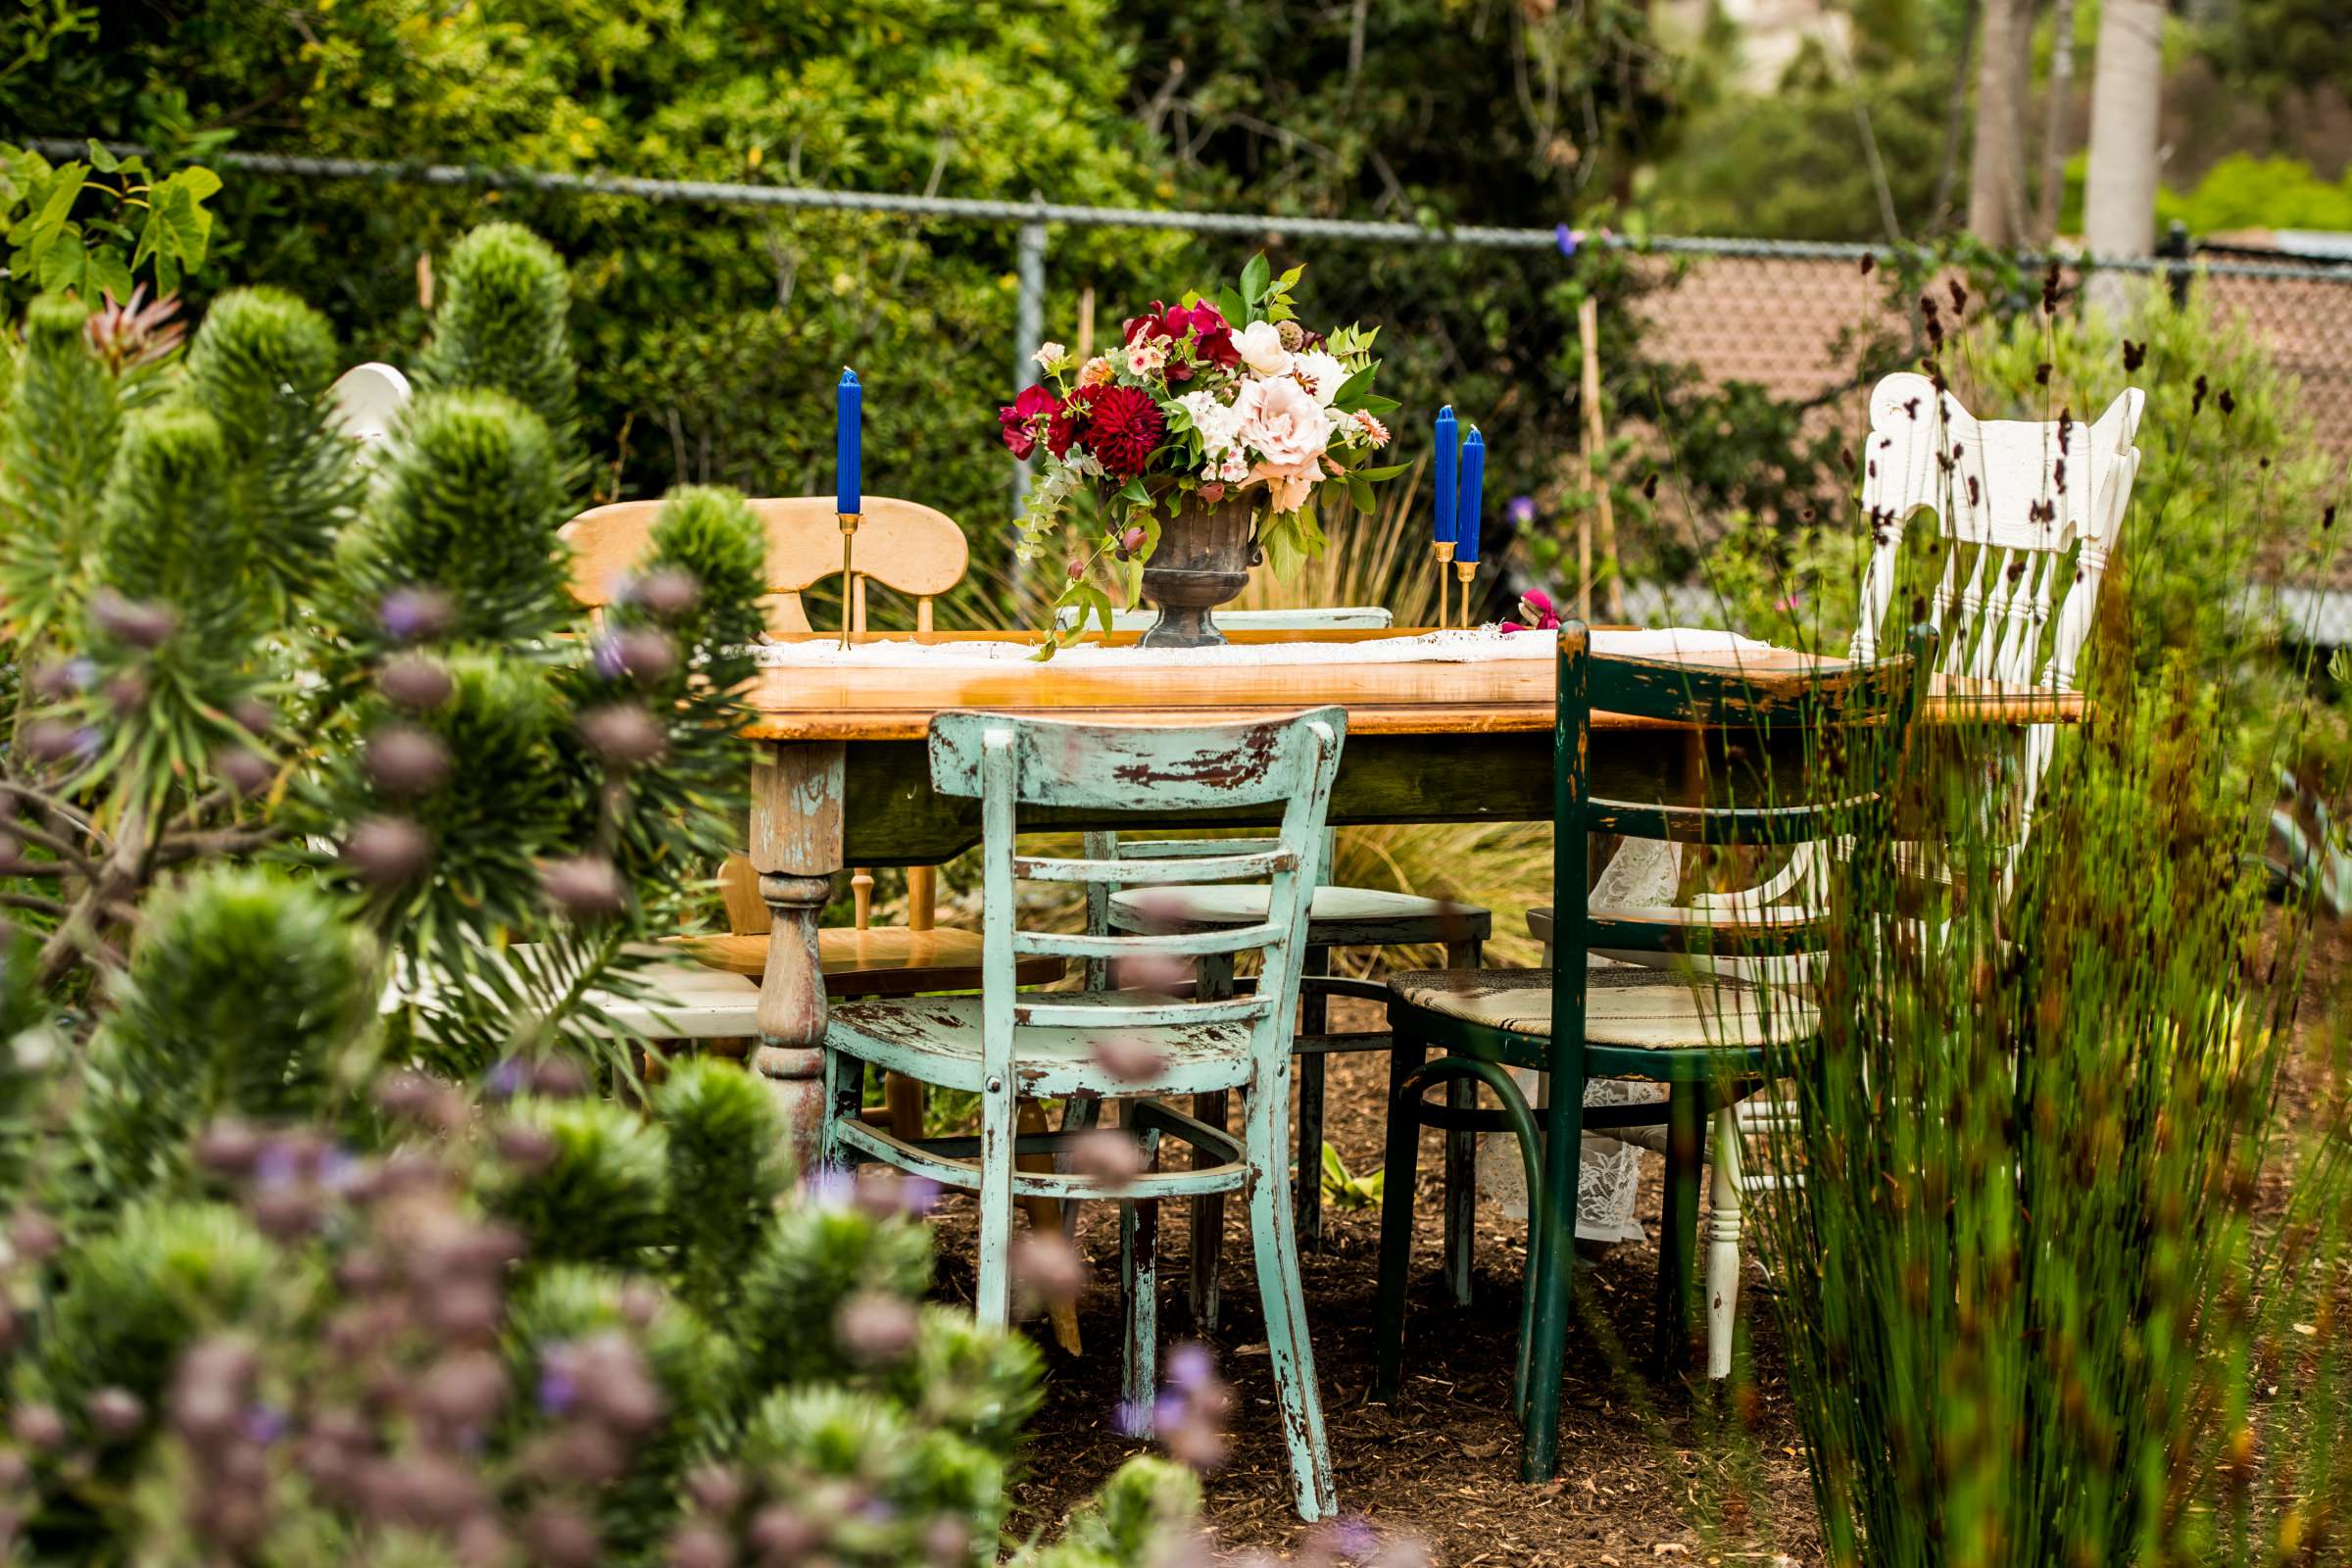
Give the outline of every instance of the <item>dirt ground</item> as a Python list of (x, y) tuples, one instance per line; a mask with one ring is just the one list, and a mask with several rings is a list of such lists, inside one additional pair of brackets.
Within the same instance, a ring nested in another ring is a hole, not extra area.
[[(1695, 1339), (1687, 1379), (1654, 1380), (1624, 1360), (1650, 1341), (1656, 1255), (1652, 1243), (1618, 1245), (1580, 1275), (1579, 1290), (1595, 1299), (1620, 1348), (1606, 1350), (1581, 1333), (1571, 1338), (1559, 1478), (1544, 1487), (1520, 1483), (1518, 1429), (1509, 1412), (1525, 1227), (1484, 1201), (1478, 1213), (1474, 1305), (1462, 1311), (1446, 1302), (1439, 1282), (1439, 1136), (1430, 1132), (1421, 1161), (1404, 1398), (1393, 1406), (1368, 1399), (1377, 1269), (1378, 1208), (1326, 1209), (1326, 1242), (1302, 1266), (1341, 1508), (1390, 1540), (1418, 1542), (1434, 1568), (1651, 1563), (1659, 1561), (1809, 1562), (1818, 1554), (1805, 1468), (1783, 1390), (1762, 1273), (1749, 1261), (1741, 1305), (1754, 1362), (1753, 1394), (1736, 1400), (1745, 1430), (1733, 1442), (1697, 1441), (1693, 1428), (1714, 1410)], [(1314, 1544), (1294, 1514), (1247, 1228), (1229, 1202), (1219, 1333), (1198, 1335), (1185, 1302), (1190, 1242), (1182, 1203), (1163, 1209), (1160, 1273), (1163, 1343), (1205, 1342), (1235, 1394), (1231, 1460), (1206, 1478), (1209, 1521), (1219, 1547), (1286, 1556)], [(1035, 1323), (1049, 1365), (1049, 1396), (1032, 1427), (1028, 1470), (1015, 1489), (1014, 1531), (1048, 1531), (1143, 1444), (1115, 1430), (1120, 1333), (1115, 1211), (1097, 1204), (1081, 1217), (1080, 1246), (1090, 1270), (1079, 1312), (1085, 1354), (1071, 1358)], [(1325, 1132), (1352, 1172), (1381, 1166), (1386, 1056), (1332, 1058)], [(941, 1286), (948, 1297), (969, 1300), (973, 1281), (969, 1200), (956, 1199), (941, 1210)], [(1650, 1154), (1641, 1213), (1654, 1230), (1659, 1159)], [(1707, 1456), (1729, 1449), (1743, 1456), (1737, 1466)], [(1691, 1520), (1719, 1521), (1704, 1541)], [(1371, 1023), (1335, 1016), (1339, 1028)]]
[[(1417, 1544), (1432, 1568), (1555, 1568), (1681, 1561), (1765, 1568), (1821, 1561), (1821, 1545), (1763, 1271), (1748, 1250), (1741, 1280), (1742, 1373), (1729, 1389), (1706, 1383), (1696, 1333), (1684, 1374), (1663, 1380), (1639, 1370), (1627, 1353), (1649, 1344), (1656, 1259), (1652, 1241), (1611, 1248), (1580, 1273), (1580, 1298), (1596, 1302), (1614, 1348), (1579, 1329), (1570, 1338), (1559, 1478), (1540, 1487), (1518, 1481), (1519, 1441), (1509, 1407), (1525, 1228), (1483, 1200), (1478, 1211), (1475, 1305), (1460, 1311), (1445, 1302), (1439, 1284), (1439, 1137), (1429, 1132), (1420, 1160), (1404, 1398), (1394, 1405), (1369, 1400), (1378, 1232), (1378, 1208), (1326, 1208), (1326, 1243), (1302, 1264), (1328, 1433), (1344, 1517), (1368, 1523), (1384, 1543)], [(1224, 1321), (1215, 1335), (1198, 1334), (1185, 1301), (1189, 1242), (1185, 1204), (1163, 1210), (1160, 1272), (1163, 1349), (1190, 1337), (1206, 1342), (1235, 1394), (1229, 1461), (1206, 1477), (1208, 1522), (1216, 1544), (1237, 1564), (1262, 1555), (1321, 1565), (1352, 1560), (1295, 1519), (1246, 1225), (1230, 1202), (1223, 1261)], [(1147, 1446), (1115, 1429), (1120, 1330), (1115, 1212), (1096, 1204), (1081, 1217), (1080, 1244), (1090, 1274), (1079, 1305), (1085, 1353), (1073, 1358), (1054, 1346), (1042, 1320), (1030, 1326), (1048, 1360), (1049, 1395), (1031, 1429), (1029, 1465), (1014, 1489), (1013, 1530), (1048, 1534), (1125, 1458)], [(2322, 1078), (2316, 1062), (2352, 976), (2352, 927), (2322, 932), (2293, 1028), (2305, 1049), (2281, 1085), (2284, 1121), (2308, 1126)], [(1383, 1162), (1385, 1056), (1331, 1058), (1325, 1130), (1350, 1171), (1368, 1173)], [(952, 1199), (941, 1212), (941, 1293), (968, 1302), (972, 1289), (972, 1213), (968, 1199)], [(2275, 1214), (2292, 1178), (2292, 1157), (2266, 1171), (2264, 1212)], [(1660, 1161), (1648, 1154), (1639, 1216), (1654, 1231)], [(1334, 1027), (1371, 1027), (1371, 1008), (1353, 1017), (1339, 1004)]]

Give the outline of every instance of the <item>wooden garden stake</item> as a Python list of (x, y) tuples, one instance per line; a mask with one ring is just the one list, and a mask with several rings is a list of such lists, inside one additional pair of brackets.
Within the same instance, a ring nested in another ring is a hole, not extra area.
[[(1605, 436), (1601, 412), (1596, 300), (1588, 294), (1579, 307), (1579, 325), (1582, 348), (1582, 398), (1585, 416), (1585, 482), (1592, 491), (1597, 504), (1601, 560), (1608, 574), (1605, 597), (1608, 619), (1622, 623), (1625, 616), (1613, 516), (1613, 500), (1605, 475), (1596, 468), (1605, 452)], [(1593, 554), (1592, 514), (1589, 509), (1580, 518), (1578, 535), (1580, 579), (1578, 601), (1580, 618), (1591, 619)]]

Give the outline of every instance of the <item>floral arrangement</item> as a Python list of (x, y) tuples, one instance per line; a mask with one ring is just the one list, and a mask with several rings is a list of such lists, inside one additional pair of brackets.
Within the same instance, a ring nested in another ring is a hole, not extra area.
[(1104, 525), (1091, 552), (1069, 562), (1069, 580), (1054, 608), (1078, 607), (1075, 636), (1091, 615), (1107, 631), (1113, 602), (1092, 573), (1106, 558), (1114, 564), (1129, 607), (1140, 597), (1143, 566), (1158, 544), (1161, 524), (1189, 495), (1210, 505), (1238, 496), (1263, 499), (1255, 538), (1271, 569), (1283, 575), (1326, 545), (1316, 517), (1318, 502), (1335, 490), (1346, 493), (1359, 511), (1372, 508), (1372, 485), (1403, 471), (1403, 466), (1372, 467), (1366, 462), (1392, 438), (1381, 417), (1398, 406), (1371, 391), (1378, 365), (1370, 353), (1378, 330), (1348, 326), (1318, 334), (1300, 327), (1290, 301), (1302, 268), (1275, 276), (1262, 253), (1245, 268), (1238, 287), (1186, 295), (1174, 308), (1154, 301), (1149, 313), (1125, 320), (1120, 344), (1082, 363), (1059, 343), (1046, 342), (1034, 356), (1047, 378), (999, 412), (1004, 441), (1018, 459), (1045, 453), (1044, 467), (1031, 489), (1018, 549), (1023, 560), (1041, 559), (1057, 546), (1059, 526), (1078, 493), (1092, 488), (1102, 500)]

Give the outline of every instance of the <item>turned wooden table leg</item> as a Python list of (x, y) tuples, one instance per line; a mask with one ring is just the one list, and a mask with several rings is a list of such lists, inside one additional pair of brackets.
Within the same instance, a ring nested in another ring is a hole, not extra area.
[(766, 746), (757, 755), (753, 768), (750, 853), (760, 895), (771, 910), (770, 946), (757, 1009), (760, 1033), (752, 1065), (768, 1081), (782, 1105), (792, 1153), (804, 1174), (815, 1170), (822, 1120), (824, 1047), (828, 1010), (819, 959), (818, 930), (835, 875), (843, 866), (843, 791), (845, 747), (836, 741)]

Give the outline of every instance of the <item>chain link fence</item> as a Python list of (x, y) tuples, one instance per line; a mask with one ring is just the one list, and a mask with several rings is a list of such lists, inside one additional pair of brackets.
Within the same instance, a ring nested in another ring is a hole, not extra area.
[[(1054, 263), (1051, 235), (1056, 229), (1164, 230), (1326, 245), (1429, 246), (1533, 254), (1593, 246), (1637, 252), (1637, 265), (1659, 274), (1633, 306), (1645, 318), (1644, 351), (1655, 361), (1688, 367), (1704, 385), (1750, 383), (1773, 399), (1804, 406), (1813, 428), (1852, 430), (1862, 424), (1869, 378), (1858, 372), (1857, 343), (1885, 337), (1902, 321), (1888, 300), (1889, 274), (1902, 258), (1890, 247), (1762, 240), (1573, 234), (1570, 230), (1306, 219), (1260, 214), (1168, 211), (815, 190), (792, 187), (232, 152), (209, 160), (223, 167), (293, 181), (373, 181), (735, 209), (859, 213), (1000, 227), (1005, 234), (1015, 295), (1013, 337), (1004, 354), (1017, 386), (1036, 379), (1029, 356), (1039, 338)], [(2177, 254), (2158, 258), (2057, 257), (2070, 295), (2094, 270), (2164, 279), (2178, 292), (2199, 276), (2210, 308), (2240, 319), (2283, 373), (2297, 380), (2317, 447), (2340, 463), (2352, 455), (2352, 269)], [(2352, 644), (2352, 562), (2342, 563), (2335, 582), (2320, 584), (2297, 617), (2328, 642)], [(86, 143), (60, 140), (33, 144), (62, 157), (78, 155)], [(2034, 277), (2052, 258), (2024, 256), (2018, 262)], [(1015, 497), (1028, 470), (1014, 466)]]

